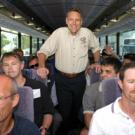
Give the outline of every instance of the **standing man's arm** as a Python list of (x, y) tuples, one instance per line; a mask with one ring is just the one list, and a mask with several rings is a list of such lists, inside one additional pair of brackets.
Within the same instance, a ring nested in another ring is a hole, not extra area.
[(43, 53), (38, 53), (38, 61), (39, 65), (37, 70), (37, 74), (42, 78), (46, 78), (49, 73), (49, 70), (45, 67), (46, 55)]
[(91, 73), (89, 72), (93, 69), (95, 69), (97, 73), (101, 71), (100, 58), (100, 51), (99, 50), (95, 52), (94, 55), (94, 59), (95, 63), (88, 66), (86, 72), (89, 73)]
[(95, 63), (98, 63), (99, 65), (100, 59), (100, 51), (99, 50), (95, 52), (94, 55), (94, 59)]

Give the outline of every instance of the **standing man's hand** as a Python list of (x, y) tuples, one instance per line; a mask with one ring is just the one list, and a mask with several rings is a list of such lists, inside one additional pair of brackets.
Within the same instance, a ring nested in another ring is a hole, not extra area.
[(86, 73), (90, 74), (92, 69), (96, 69), (94, 70), (98, 73), (102, 72), (101, 71), (101, 65), (97, 63), (96, 63), (89, 65), (86, 70)]
[(48, 73), (49, 75), (49, 70), (47, 68), (43, 67), (38, 67), (37, 72), (38, 75), (43, 79), (47, 78)]

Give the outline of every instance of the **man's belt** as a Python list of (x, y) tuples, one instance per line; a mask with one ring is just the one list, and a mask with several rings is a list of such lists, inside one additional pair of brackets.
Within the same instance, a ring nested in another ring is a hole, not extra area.
[(58, 70), (59, 73), (68, 78), (74, 78), (84, 73), (86, 71), (83, 71), (79, 73), (66, 73)]

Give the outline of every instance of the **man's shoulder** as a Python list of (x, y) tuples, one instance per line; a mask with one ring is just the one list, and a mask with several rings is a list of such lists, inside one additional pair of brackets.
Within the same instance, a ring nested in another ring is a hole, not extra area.
[(68, 31), (68, 27), (59, 27), (61, 28), (57, 28), (54, 32), (67, 32)]
[(98, 82), (100, 81), (96, 82), (90, 85), (91, 86), (86, 86), (86, 91), (95, 91), (96, 90), (97, 92), (100, 85), (100, 82)]
[(113, 112), (112, 111), (112, 107), (113, 103), (112, 103), (99, 109), (93, 114), (96, 116), (97, 116), (101, 117), (99, 116), (104, 117), (104, 116), (107, 117), (106, 115), (107, 113), (110, 118), (110, 116)]
[(40, 132), (38, 127), (32, 122), (31, 121), (16, 115), (14, 115), (14, 124), (13, 131), (12, 129), (11, 135), (14, 134), (15, 135), (19, 134), (23, 135), (23, 134), (27, 135), (31, 133), (34, 133), (34, 135), (40, 135)]
[(18, 124), (16, 125), (21, 124), (25, 126), (30, 125), (31, 125), (35, 127), (37, 127), (34, 123), (29, 120), (19, 116), (15, 115), (14, 116), (15, 124)]
[(94, 98), (98, 93), (100, 82), (96, 82), (96, 83), (91, 84), (93, 85), (87, 86), (86, 87), (86, 91), (85, 89), (84, 98), (86, 95), (87, 99), (89, 97), (90, 99), (90, 97)]
[(93, 32), (89, 29), (85, 27), (81, 27), (80, 29), (82, 32), (91, 33)]

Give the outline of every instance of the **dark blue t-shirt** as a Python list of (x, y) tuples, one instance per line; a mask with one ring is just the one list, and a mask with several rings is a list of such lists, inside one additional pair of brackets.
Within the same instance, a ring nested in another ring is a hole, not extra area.
[(35, 124), (28, 120), (18, 116), (14, 115), (14, 126), (12, 130), (8, 135), (41, 135), (39, 129)]

